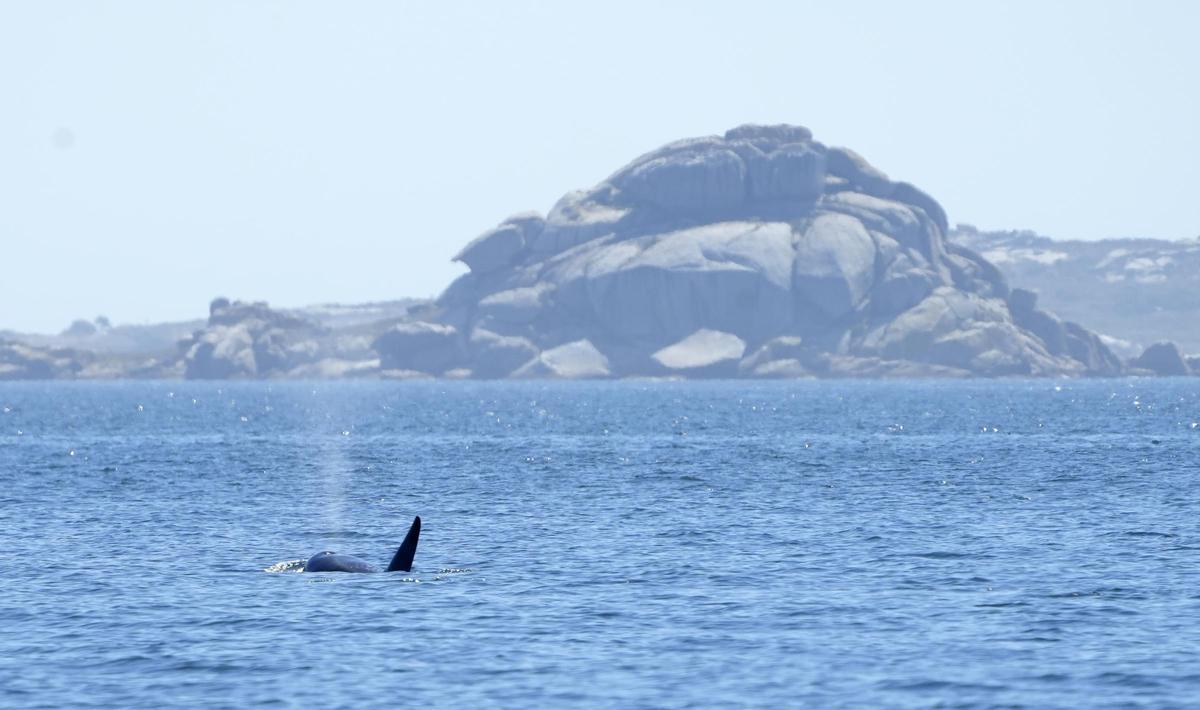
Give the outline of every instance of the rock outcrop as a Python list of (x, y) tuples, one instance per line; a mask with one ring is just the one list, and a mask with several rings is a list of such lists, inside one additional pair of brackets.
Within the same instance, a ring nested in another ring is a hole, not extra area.
[(8, 340), (0, 340), (0, 380), (95, 379), (133, 379), (178, 377), (179, 372), (172, 362), (156, 358), (124, 355), (102, 354), (75, 348), (42, 346)]
[(96, 358), (90, 353), (66, 348), (55, 348), (39, 347), (12, 341), (0, 340), (0, 380), (72, 379), (80, 375)]
[(982, 231), (962, 223), (951, 232), (951, 242), (976, 251), (1002, 271), (1011, 285), (1038, 291), (1043, 305), (1065, 320), (1082, 323), (1104, 335), (1122, 357), (1136, 357), (1147, 345), (1171, 339), (1187, 352), (1200, 352), (1200, 263), (1200, 239), (1172, 241), (1157, 239), (1059, 240), (1024, 231)]
[(611, 376), (612, 372), (607, 358), (588, 340), (577, 340), (544, 351), (511, 374), (515, 378), (543, 378), (548, 377), (568, 379), (601, 378)]
[(207, 325), (179, 344), (184, 376), (190, 379), (222, 379), (284, 377), (342, 377), (377, 374), (379, 364), (370, 350), (370, 340), (361, 338), (356, 348), (353, 339), (339, 341), (330, 337), (329, 330), (314, 320), (271, 308), (263, 302), (251, 303), (218, 298), (211, 303)]
[(422, 322), (398, 324), (378, 337), (372, 345), (380, 354), (380, 365), (385, 370), (401, 370), (416, 371), (436, 375), (441, 375), (458, 367), (463, 358), (461, 339), (457, 329), (452, 326)]
[[(220, 297), (210, 304), (208, 320), (115, 326), (102, 315), (93, 321), (77, 320), (65, 331), (55, 334), (0, 332), (0, 379), (72, 379), (189, 378), (205, 379), (248, 378), (294, 378), (317, 379), (372, 377), (381, 375), (379, 357), (373, 346), (379, 335), (398, 323), (411, 321), (413, 312), (428, 308), (429, 300), (413, 299), (357, 304), (322, 304), (295, 309), (274, 309), (263, 303), (232, 302)], [(526, 349), (507, 358), (519, 357), (521, 365), (537, 352)]]
[(1012, 289), (1008, 302), (1010, 311), (1016, 324), (1037, 336), (1050, 353), (1057, 356), (1066, 355), (1081, 363), (1085, 369), (1085, 374), (1096, 375), (1112, 374), (1121, 370), (1122, 363), (1101, 340), (1099, 336), (1076, 323), (1063, 321), (1053, 314), (1037, 308), (1037, 293), (1024, 289)]
[(1176, 344), (1172, 342), (1161, 342), (1150, 346), (1137, 358), (1129, 363), (1132, 368), (1151, 374), (1159, 376), (1188, 376), (1193, 374), (1189, 361), (1183, 355)]
[[(376, 342), (383, 366), (439, 374), (451, 369), (478, 377), (681, 376), (1094, 375), (1118, 374), (1122, 365), (1094, 333), (1038, 309), (1030, 294), (1012, 294), (1000, 270), (965, 246), (946, 244), (947, 216), (934, 199), (908, 183), (894, 181), (849, 149), (826, 147), (798, 126), (741, 126), (723, 135), (678, 141), (640, 157), (593, 188), (564, 195), (545, 218), (524, 212), (470, 243), (456, 257), (472, 269), (447, 289), (428, 321)], [(416, 333), (440, 333), (436, 347)], [(500, 342), (507, 343), (504, 358), (494, 355)]]
[(98, 331), (98, 327), (94, 322), (81, 319), (77, 319), (71, 323), (71, 325), (62, 332), (63, 337), (84, 338), (95, 335)]
[(746, 344), (741, 338), (730, 333), (705, 329), (701, 329), (675, 343), (658, 350), (650, 357), (668, 373), (694, 377), (727, 377), (736, 374), (738, 366), (745, 352)]

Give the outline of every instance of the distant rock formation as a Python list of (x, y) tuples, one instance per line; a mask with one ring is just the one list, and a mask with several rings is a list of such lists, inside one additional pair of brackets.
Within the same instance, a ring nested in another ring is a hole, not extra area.
[(0, 340), (0, 380), (93, 379), (125, 379), (166, 378), (178, 376), (178, 372), (171, 363), (152, 357), (136, 357), (105, 355), (74, 348), (41, 346), (7, 340)]
[(1200, 239), (1176, 241), (1146, 239), (1057, 240), (1026, 231), (983, 231), (961, 223), (950, 234), (951, 243), (973, 249), (998, 267), (1010, 284), (1039, 292), (1043, 305), (1065, 319), (1082, 323), (1112, 339), (1123, 357), (1134, 356), (1151, 343), (1172, 339), (1186, 352), (1200, 353), (1200, 286)]
[(1184, 357), (1175, 343), (1171, 342), (1161, 342), (1150, 346), (1137, 358), (1130, 362), (1131, 367), (1157, 376), (1187, 376), (1200, 373), (1194, 373), (1188, 359)]
[(380, 365), (385, 370), (402, 370), (443, 373), (460, 365), (462, 351), (457, 330), (451, 326), (419, 322), (398, 324), (378, 337), (373, 345), (380, 354)]
[(482, 377), (735, 376), (962, 376), (1119, 374), (1122, 364), (1095, 334), (1038, 309), (1027, 291), (1013, 296), (1001, 271), (970, 249), (946, 242), (947, 216), (934, 199), (908, 183), (894, 181), (849, 149), (824, 146), (799, 126), (741, 126), (723, 135), (678, 141), (640, 157), (592, 189), (566, 194), (545, 217), (532, 213), (517, 214), (468, 244), (456, 257), (472, 269), (448, 288), (425, 323), (403, 325), (374, 342), (384, 369)]
[(89, 337), (95, 335), (98, 330), (97, 326), (93, 322), (82, 319), (77, 319), (71, 323), (71, 325), (62, 332), (63, 337), (82, 338)]
[(598, 378), (608, 377), (612, 375), (608, 359), (587, 340), (581, 339), (545, 350), (514, 372), (513, 376), (517, 378), (540, 378), (549, 377), (567, 379)]
[(369, 349), (369, 339), (343, 340), (332, 338), (328, 329), (314, 320), (270, 308), (266, 303), (233, 301), (219, 297), (210, 304), (210, 314), (206, 327), (180, 343), (185, 378), (194, 379), (264, 378), (269, 377), (343, 377), (377, 374), (378, 365)]
[[(849, 149), (825, 146), (799, 126), (742, 126), (720, 135), (678, 141), (641, 156), (594, 187), (564, 195), (548, 214), (519, 213), (465, 245), (455, 258), (470, 268), (437, 299), (283, 309), (221, 298), (213, 301), (206, 321), (114, 326), (105, 318), (78, 321), (56, 335), (0, 332), (0, 379), (156, 377), (224, 378), (463, 377), (483, 378), (734, 377), (756, 378), (1182, 375), (1200, 373), (1200, 330), (1187, 327), (1200, 311), (1200, 242), (1133, 240), (1057, 243), (1027, 232), (986, 233), (962, 224), (952, 233), (941, 205), (910, 183), (895, 181)], [(1181, 344), (1159, 343), (1143, 351), (1138, 343), (1170, 339)]]
[(102, 315), (93, 321), (79, 320), (62, 333), (52, 335), (0, 332), (0, 379), (66, 379), (175, 378), (216, 379), (239, 378), (337, 378), (378, 376), (381, 368), (371, 342), (394, 324), (411, 320), (410, 311), (428, 307), (428, 300), (415, 299), (359, 304), (324, 304), (296, 309), (272, 309), (265, 303), (249, 303), (219, 298), (210, 303), (208, 320), (141, 325), (114, 325)]
[(1087, 374), (1112, 374), (1121, 371), (1122, 363), (1103, 342), (1098, 335), (1087, 330), (1078, 324), (1061, 320), (1053, 314), (1037, 308), (1037, 294), (1029, 290), (1016, 288), (1011, 291), (1008, 301), (1009, 308), (1017, 324), (1037, 336), (1051, 355), (1066, 355), (1084, 365)]
[(53, 348), (39, 347), (0, 339), (0, 380), (72, 379), (78, 376), (95, 358), (89, 353), (66, 348)]

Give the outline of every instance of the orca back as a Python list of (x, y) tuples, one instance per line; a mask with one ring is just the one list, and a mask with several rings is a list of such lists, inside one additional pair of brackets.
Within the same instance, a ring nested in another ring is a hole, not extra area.
[(417, 547), (421, 526), (421, 517), (416, 516), (405, 539), (395, 554), (387, 569), (388, 572), (397, 571), (410, 572)]
[(358, 557), (330, 552), (321, 552), (312, 556), (307, 562), (304, 569), (305, 572), (347, 572), (360, 573), (379, 572), (376, 567)]

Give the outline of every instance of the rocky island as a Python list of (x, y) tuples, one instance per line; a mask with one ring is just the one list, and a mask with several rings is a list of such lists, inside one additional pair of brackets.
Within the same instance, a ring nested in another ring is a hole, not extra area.
[(437, 299), (286, 310), (221, 298), (211, 302), (207, 322), (114, 328), (105, 320), (77, 322), (57, 337), (0, 333), (0, 379), (127, 377), (245, 378), (426, 377), (477, 378), (743, 377), (748, 378), (847, 377), (1097, 376), (1200, 373), (1200, 363), (1167, 342), (1121, 360), (1107, 344), (1117, 342), (1042, 308), (1035, 290), (1014, 287), (1000, 268), (976, 249), (1000, 255), (993, 243), (961, 227), (951, 235), (945, 212), (935, 199), (910, 183), (894, 180), (849, 149), (823, 145), (803, 127), (746, 125), (712, 136), (677, 141), (639, 157), (590, 189), (566, 193), (547, 214), (518, 213), (464, 246), (455, 258), (470, 268)]
[(1039, 309), (1032, 292), (1011, 289), (1000, 272), (974, 251), (947, 241), (947, 217), (936, 200), (909, 183), (893, 180), (849, 149), (823, 146), (805, 127), (741, 126), (722, 135), (677, 141), (634, 160), (591, 189), (566, 194), (546, 215), (519, 213), (470, 243), (455, 257), (471, 268), (438, 299), (428, 321), (398, 325), (375, 342), (384, 371), (487, 377), (590, 377), (669, 376), (698, 377), (1116, 375), (1123, 365), (1093, 332)]

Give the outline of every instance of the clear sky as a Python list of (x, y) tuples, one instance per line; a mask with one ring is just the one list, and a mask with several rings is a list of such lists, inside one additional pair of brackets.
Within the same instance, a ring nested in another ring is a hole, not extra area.
[(1061, 239), (1136, 236), (1194, 238), (1200, 231), (1200, 3), (1192, 2), (532, 2), (177, 2), (0, 1), (0, 328), (57, 332), (75, 318), (105, 314), (118, 324), (203, 317), (213, 296), (268, 300), (282, 306), (437, 295), (463, 268), (449, 260), (463, 244), (513, 212), (548, 209), (565, 191), (593, 185), (637, 155), (676, 138), (717, 133), (744, 122), (805, 124), (823, 143), (850, 146), (894, 178), (912, 181), (943, 202), (951, 219), (988, 228), (1030, 228)]

